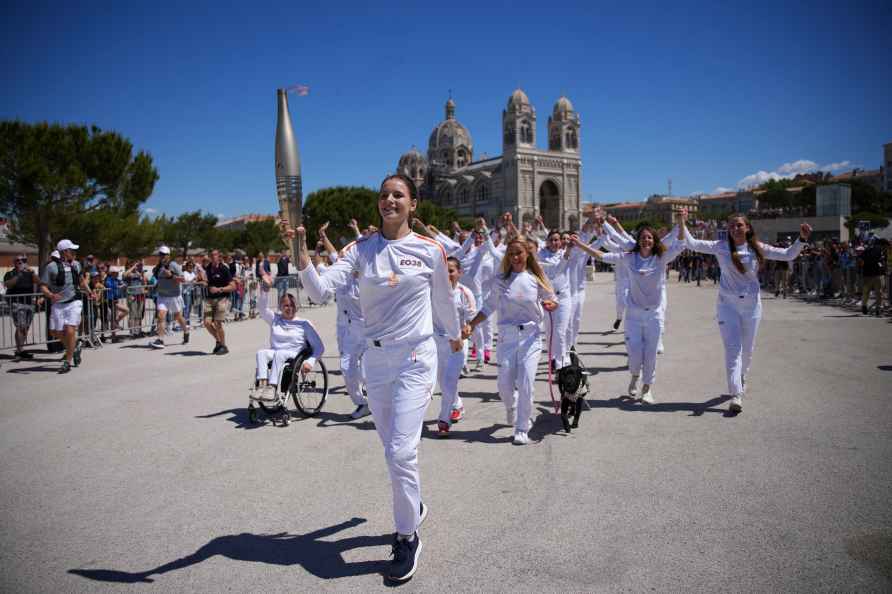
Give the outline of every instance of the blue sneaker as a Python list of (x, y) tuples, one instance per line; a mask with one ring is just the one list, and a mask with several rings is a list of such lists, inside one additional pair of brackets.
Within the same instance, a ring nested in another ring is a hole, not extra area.
[(422, 547), (421, 541), (416, 531), (411, 541), (408, 539), (395, 534), (392, 546), (392, 559), (388, 573), (388, 579), (398, 582), (405, 582), (412, 578), (418, 567), (418, 561)]

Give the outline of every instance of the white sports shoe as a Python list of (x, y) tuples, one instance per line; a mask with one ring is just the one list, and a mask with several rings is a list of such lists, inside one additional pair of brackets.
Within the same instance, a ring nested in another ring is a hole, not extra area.
[(729, 407), (729, 411), (733, 413), (738, 413), (742, 412), (742, 395), (735, 395), (731, 400)]
[(638, 393), (637, 385), (638, 377), (637, 375), (633, 375), (628, 388), (628, 392), (631, 397), (636, 397)]
[(642, 402), (651, 405), (656, 404), (656, 400), (651, 389), (649, 385), (644, 385), (642, 388)]
[(358, 406), (350, 415), (352, 419), (358, 419), (362, 418), (371, 414), (369, 408), (367, 404), (363, 404)]
[(519, 431), (514, 434), (513, 444), (518, 445), (525, 445), (529, 443), (529, 438), (527, 433)]
[(515, 424), (516, 418), (516, 409), (512, 408), (506, 410), (506, 423), (512, 426)]

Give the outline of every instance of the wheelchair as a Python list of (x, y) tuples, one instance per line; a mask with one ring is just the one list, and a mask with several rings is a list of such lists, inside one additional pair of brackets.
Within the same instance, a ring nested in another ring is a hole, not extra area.
[(259, 380), (255, 379), (249, 393), (248, 417), (250, 422), (254, 424), (264, 423), (267, 417), (274, 426), (278, 423), (284, 426), (289, 425), (292, 415), (296, 412), (305, 418), (315, 417), (322, 411), (328, 392), (328, 378), (326, 366), (319, 357), (310, 372), (304, 374), (300, 369), (304, 361), (311, 353), (310, 347), (306, 347), (295, 357), (287, 360), (276, 388), (271, 396), (263, 396), (259, 390)]

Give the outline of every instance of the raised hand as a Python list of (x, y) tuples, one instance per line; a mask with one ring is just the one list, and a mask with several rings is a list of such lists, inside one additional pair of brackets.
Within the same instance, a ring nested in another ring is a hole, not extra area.
[(812, 227), (807, 223), (803, 222), (800, 226), (800, 236), (803, 241), (807, 241), (812, 233)]
[(350, 228), (358, 232), (358, 224), (355, 218), (351, 218), (348, 225), (349, 227)]
[(614, 215), (609, 214), (607, 215), (606, 216), (606, 221), (612, 225), (616, 225), (618, 221)]
[(330, 221), (326, 221), (319, 229), (318, 231), (318, 235), (322, 236), (326, 236), (326, 231), (330, 224)]

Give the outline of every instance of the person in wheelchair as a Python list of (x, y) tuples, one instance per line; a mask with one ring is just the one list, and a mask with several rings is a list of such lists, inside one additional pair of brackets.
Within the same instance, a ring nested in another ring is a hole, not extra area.
[(258, 304), (260, 317), (270, 325), (270, 348), (258, 350), (256, 356), (257, 367), (256, 374), (260, 398), (270, 398), (276, 390), (284, 367), (287, 361), (296, 357), (308, 346), (311, 352), (302, 362), (301, 373), (310, 373), (315, 363), (324, 353), (324, 346), (318, 332), (308, 320), (296, 316), (297, 304), (294, 296), (287, 292), (282, 294), (279, 300), (279, 312), (275, 312), (269, 305), (269, 290), (274, 284), (269, 274), (263, 274)]

